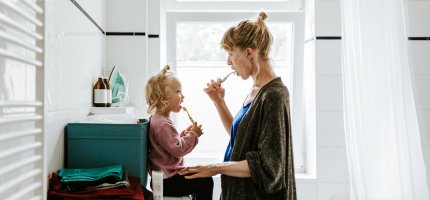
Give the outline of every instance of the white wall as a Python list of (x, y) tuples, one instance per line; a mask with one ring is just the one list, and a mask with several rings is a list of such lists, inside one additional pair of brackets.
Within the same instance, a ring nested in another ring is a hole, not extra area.
[[(45, 82), (45, 140), (47, 160), (47, 172), (51, 173), (63, 167), (64, 159), (64, 127), (69, 122), (78, 120), (87, 114), (92, 101), (92, 87), (98, 76), (102, 74), (102, 69), (105, 65), (105, 37), (99, 29), (69, 0), (56, 0), (54, 1), (46, 1), (46, 46), (45, 51), (46, 55)], [(93, 18), (102, 28), (106, 27), (105, 17), (106, 3), (104, 0), (76, 0)]]

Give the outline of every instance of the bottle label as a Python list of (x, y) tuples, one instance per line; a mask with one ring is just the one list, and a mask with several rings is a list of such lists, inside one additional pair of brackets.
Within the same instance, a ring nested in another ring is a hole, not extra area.
[(108, 90), (104, 89), (95, 89), (94, 92), (94, 103), (108, 103)]
[(112, 90), (107, 90), (107, 103), (112, 103)]

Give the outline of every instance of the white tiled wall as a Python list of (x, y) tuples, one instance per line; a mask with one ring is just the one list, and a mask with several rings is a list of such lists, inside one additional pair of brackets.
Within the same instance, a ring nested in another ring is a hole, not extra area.
[(146, 32), (146, 0), (107, 0), (107, 22), (108, 20), (107, 27), (107, 31), (114, 32)]
[(296, 181), (297, 199), (304, 200), (316, 200), (318, 199), (317, 194), (318, 196), (318, 184), (315, 182), (314, 181), (310, 182), (304, 182), (298, 181), (297, 183)]
[(107, 25), (108, 20), (106, 16), (107, 10), (107, 5), (106, 0), (74, 0), (79, 3), (79, 4), (91, 17), (95, 22), (105, 30)]
[(319, 184), (318, 187), (318, 199), (329, 200), (342, 200), (349, 199), (348, 189), (346, 184), (344, 183), (326, 183), (322, 184)]
[[(317, 75), (322, 76), (340, 76), (342, 72), (341, 69), (341, 59), (339, 59), (339, 55), (341, 55), (341, 41), (339, 40), (319, 40), (317, 41), (316, 50), (315, 48), (316, 53), (315, 57), (318, 62), (318, 66), (316, 67), (316, 71)], [(340, 33), (331, 33), (334, 35), (325, 35), (328, 36), (340, 36)], [(321, 36), (325, 36), (323, 35), (318, 35)]]
[(319, 147), (341, 146), (345, 146), (345, 138), (343, 122), (343, 111), (319, 111), (316, 119), (317, 123), (317, 141)]
[(410, 36), (418, 36), (429, 37), (430, 35), (430, 25), (429, 27), (430, 14), (429, 9), (430, 5), (430, 1), (426, 0), (409, 0), (409, 5), (408, 3), (409, 9), (409, 20), (410, 18), (409, 28)]
[[(316, 104), (317, 108), (317, 117), (319, 112), (330, 111), (343, 111), (342, 82), (342, 77), (339, 75), (317, 75), (316, 80), (316, 96), (317, 100)], [(316, 44), (318, 47), (319, 43), (317, 40)], [(316, 60), (317, 64), (318, 69), (318, 60)]]
[(339, 0), (315, 0), (315, 28), (316, 36), (340, 36), (341, 32), (341, 28), (340, 23), (341, 25), (340, 10), (340, 5)]
[[(63, 167), (64, 157), (64, 128), (67, 122), (78, 120), (87, 114), (92, 101), (92, 86), (98, 76), (102, 73), (102, 69), (105, 65), (105, 37), (99, 29), (69, 0), (56, 0), (54, 1), (46, 1), (46, 35), (45, 62), (46, 66), (45, 75), (45, 108), (46, 112), (45, 117), (45, 129), (46, 137), (45, 141), (47, 149), (47, 162), (48, 172), (50, 173)], [(83, 0), (77, 2), (81, 4), (90, 15), (100, 24), (105, 24), (104, 20), (105, 7), (106, 3), (102, 0)]]

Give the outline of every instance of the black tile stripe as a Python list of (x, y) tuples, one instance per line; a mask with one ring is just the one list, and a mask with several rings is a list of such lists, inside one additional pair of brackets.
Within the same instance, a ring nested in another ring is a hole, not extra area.
[(341, 36), (317, 36), (316, 39), (319, 40), (340, 40), (341, 38)]
[(408, 37), (409, 40), (430, 40), (430, 37)]
[[(317, 36), (316, 39), (325, 40), (339, 40), (342, 38), (339, 36)], [(430, 40), (430, 37), (408, 37), (408, 40)], [(312, 38), (305, 41), (307, 42), (312, 40)]]
[(107, 37), (108, 36), (117, 35), (121, 35), (125, 36), (130, 35), (134, 35), (134, 33), (132, 32), (106, 32)]
[(71, 0), (71, 1), (86, 17), (102, 32), (102, 34), (105, 34), (105, 31), (94, 21), (96, 20), (93, 20), (89, 14), (74, 0)]
[(134, 36), (132, 35), (140, 36), (144, 36), (146, 35), (145, 32), (106, 32), (106, 35), (109, 36)]
[(148, 34), (148, 37), (151, 38), (159, 38), (159, 35), (157, 34)]

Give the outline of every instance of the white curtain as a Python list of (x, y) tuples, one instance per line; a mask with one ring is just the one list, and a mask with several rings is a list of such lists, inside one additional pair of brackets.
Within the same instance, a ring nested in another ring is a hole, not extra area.
[(342, 26), (342, 40), (344, 111), (347, 156), (350, 176), (350, 199), (367, 200), (391, 200), (402, 199), (406, 200), (429, 199), (427, 183), (419, 130), (415, 107), (407, 52), (406, 17), (406, 3), (402, 0), (341, 0)]

